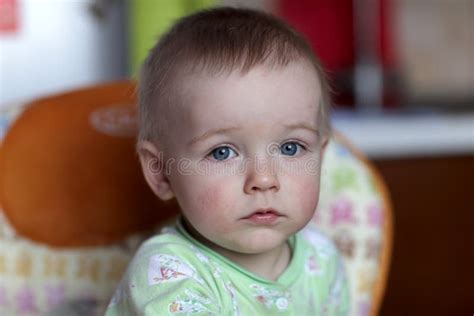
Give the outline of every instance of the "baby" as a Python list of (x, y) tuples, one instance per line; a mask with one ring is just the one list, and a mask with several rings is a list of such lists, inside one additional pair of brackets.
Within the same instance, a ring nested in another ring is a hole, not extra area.
[(281, 21), (267, 14), (246, 9), (216, 8), (191, 15), (179, 20), (151, 51), (143, 66), (139, 82), (139, 136), (137, 148), (145, 178), (156, 195), (163, 200), (176, 198), (182, 213), (175, 226), (167, 228), (144, 243), (137, 252), (106, 311), (106, 315), (346, 315), (348, 307), (348, 288), (341, 259), (332, 243), (309, 224), (318, 203), (321, 161), (331, 132), (328, 118), (329, 92), (321, 66), (303, 38)]

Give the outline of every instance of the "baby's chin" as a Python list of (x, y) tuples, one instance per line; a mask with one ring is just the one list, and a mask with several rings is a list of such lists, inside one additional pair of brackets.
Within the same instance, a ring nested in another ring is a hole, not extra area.
[(258, 232), (258, 234), (243, 234), (236, 239), (230, 241), (228, 240), (217, 240), (211, 237), (212, 248), (219, 253), (228, 253), (238, 255), (254, 255), (263, 253), (274, 250), (284, 245), (292, 234), (285, 233), (277, 231), (267, 230), (268, 231)]

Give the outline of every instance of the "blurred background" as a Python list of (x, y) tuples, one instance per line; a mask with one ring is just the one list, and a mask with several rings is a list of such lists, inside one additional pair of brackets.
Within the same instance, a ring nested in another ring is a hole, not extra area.
[(242, 1), (233, 0), (0, 0), (0, 111), (43, 96), (113, 80), (135, 78), (140, 65), (148, 50), (171, 23), (181, 16), (202, 8), (218, 5), (236, 5), (262, 9), (280, 16), (306, 37), (326, 68), (334, 90), (333, 126), (347, 137), (376, 164), (388, 184), (395, 213), (395, 238), (389, 279), (381, 315), (471, 315), (474, 311), (474, 214), (473, 210), (474, 148), (474, 0), (270, 0)]

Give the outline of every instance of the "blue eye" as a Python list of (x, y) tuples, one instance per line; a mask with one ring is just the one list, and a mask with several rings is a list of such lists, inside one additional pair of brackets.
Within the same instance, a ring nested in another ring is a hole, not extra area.
[(302, 147), (304, 150), (304, 147), (300, 144), (296, 142), (290, 141), (292, 142), (287, 142), (282, 145), (281, 148), (281, 153), (285, 155), (292, 156), (293, 156), (297, 153), (298, 149), (298, 147)]
[(214, 159), (221, 161), (228, 159), (232, 152), (235, 154), (235, 151), (229, 147), (227, 146), (220, 146), (212, 151), (211, 153)]

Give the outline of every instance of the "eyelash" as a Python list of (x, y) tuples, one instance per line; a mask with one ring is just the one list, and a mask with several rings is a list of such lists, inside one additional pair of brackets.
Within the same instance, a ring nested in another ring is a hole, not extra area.
[[(215, 151), (220, 148), (228, 148), (235, 152), (237, 156), (238, 155), (231, 145), (227, 144), (222, 144), (212, 149), (206, 156), (206, 158), (208, 157), (214, 160), (215, 161), (226, 161), (230, 159), (218, 160), (213, 158), (212, 156), (214, 152)], [(288, 143), (293, 143), (300, 147), (303, 151), (307, 151), (307, 146), (300, 142), (301, 141), (291, 140), (287, 140), (280, 145), (280, 148), (284, 145)], [(290, 157), (295, 157), (293, 156), (287, 156)]]

